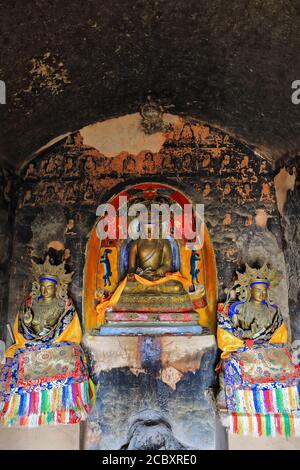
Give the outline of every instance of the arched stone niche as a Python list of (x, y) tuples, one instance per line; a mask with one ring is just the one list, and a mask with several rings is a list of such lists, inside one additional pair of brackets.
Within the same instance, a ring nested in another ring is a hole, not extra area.
[(83, 277), (86, 247), (89, 235), (96, 220), (96, 208), (100, 203), (108, 200), (128, 185), (148, 181), (168, 184), (179, 189), (196, 203), (205, 203), (205, 221), (212, 240), (216, 256), (220, 300), (225, 298), (225, 288), (231, 284), (235, 271), (246, 262), (250, 264), (268, 261), (283, 273), (283, 280), (278, 290), (278, 302), (282, 309), (284, 316), (288, 317), (288, 302), (285, 264), (281, 245), (282, 235), (273, 182), (273, 169), (270, 162), (224, 131), (194, 119), (165, 114), (163, 130), (150, 134), (144, 132), (139, 114), (133, 114), (90, 125), (65, 137), (50, 146), (46, 146), (27, 163), (21, 171), (16, 213), (10, 288), (9, 317), (11, 322), (28, 286), (31, 257), (42, 258), (48, 250), (66, 259), (70, 269), (75, 271), (71, 292), (79, 312), (81, 312)]
[[(147, 182), (127, 187), (108, 201), (113, 211), (105, 223), (108, 227), (110, 225), (112, 237), (103, 239), (99, 238), (98, 228), (99, 218), (96, 222), (90, 234), (86, 252), (86, 260), (83, 289), (83, 304), (84, 322), (88, 332), (100, 325), (97, 319), (96, 305), (105, 293), (109, 296), (115, 291), (128, 272), (128, 253), (130, 245), (133, 241), (130, 237), (130, 232), (123, 236), (122, 218), (126, 217), (126, 232), (128, 231), (130, 207), (137, 203), (147, 204), (150, 213), (152, 204), (157, 206), (164, 203), (167, 207), (181, 208), (182, 213), (181, 224), (190, 223), (193, 233), (181, 232), (178, 237), (174, 237), (175, 224), (170, 215), (170, 232), (168, 237), (172, 252), (173, 272), (180, 272), (184, 278), (190, 281), (189, 288), (196, 291), (192, 293), (194, 307), (198, 313), (200, 325), (209, 329), (214, 332), (216, 326), (217, 278), (215, 256), (209, 234), (205, 225), (200, 224), (196, 229), (195, 206), (191, 200), (175, 187), (159, 183)], [(198, 255), (197, 265), (199, 272), (194, 286), (191, 276), (191, 260), (192, 250)], [(107, 256), (109, 264), (109, 286), (105, 279), (104, 257)], [(205, 290), (205, 299), (196, 292), (198, 286), (203, 286)], [(185, 217), (184, 211), (191, 207), (191, 218)]]

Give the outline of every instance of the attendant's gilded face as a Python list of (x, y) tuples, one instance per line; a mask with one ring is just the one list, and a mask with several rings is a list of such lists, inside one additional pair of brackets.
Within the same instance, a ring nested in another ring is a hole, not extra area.
[(56, 296), (56, 290), (57, 288), (55, 283), (51, 281), (47, 280), (46, 280), (41, 283), (40, 288), (43, 299), (46, 300), (54, 299)]
[(263, 284), (255, 284), (251, 289), (251, 296), (254, 301), (258, 303), (260, 303), (266, 300), (267, 298), (268, 289), (267, 285)]

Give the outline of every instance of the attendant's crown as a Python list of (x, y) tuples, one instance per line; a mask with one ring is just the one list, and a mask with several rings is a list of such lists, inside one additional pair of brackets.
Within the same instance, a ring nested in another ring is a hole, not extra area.
[(269, 268), (266, 262), (260, 269), (252, 268), (246, 263), (246, 268), (244, 273), (236, 272), (238, 277), (234, 284), (234, 288), (236, 286), (236, 291), (238, 295), (239, 300), (244, 301), (248, 300), (251, 295), (251, 289), (254, 285), (259, 284), (265, 284), (268, 288), (272, 288), (278, 285), (282, 277), (279, 271)]
[(270, 287), (270, 283), (268, 277), (262, 276), (257, 276), (255, 279), (251, 280), (250, 284), (249, 285), (251, 289), (255, 284), (264, 284)]
[(251, 287), (256, 284), (264, 284), (271, 288), (278, 285), (282, 277), (279, 271), (269, 268), (266, 263), (260, 268), (251, 268), (247, 263), (246, 268), (244, 273), (237, 272), (238, 279), (236, 280), (234, 285), (239, 285), (243, 287)]
[(44, 273), (40, 275), (39, 280), (41, 282), (47, 280), (54, 282), (56, 285), (59, 281), (59, 280), (58, 276), (56, 276), (46, 273)]
[(32, 291), (31, 291), (33, 298), (39, 298), (40, 292), (41, 282), (48, 280), (53, 282), (57, 285), (56, 294), (57, 298), (62, 300), (67, 301), (68, 297), (68, 285), (71, 281), (73, 273), (66, 273), (65, 266), (65, 262), (58, 265), (54, 265), (50, 263), (49, 256), (47, 256), (45, 262), (42, 264), (38, 264), (32, 261), (32, 275), (33, 273)]
[(32, 270), (34, 281), (42, 282), (44, 280), (50, 280), (57, 284), (64, 285), (68, 285), (71, 281), (73, 273), (66, 273), (65, 266), (65, 262), (58, 265), (54, 265), (50, 263), (49, 256), (47, 256), (45, 262), (42, 264), (38, 264), (32, 261)]

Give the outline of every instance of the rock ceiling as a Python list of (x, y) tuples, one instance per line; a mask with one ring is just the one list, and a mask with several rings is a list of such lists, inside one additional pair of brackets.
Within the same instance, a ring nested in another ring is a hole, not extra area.
[(242, 0), (231, 2), (224, 0), (76, 0), (64, 3), (59, 0), (0, 1), (0, 79), (5, 81), (7, 89), (7, 105), (0, 105), (0, 158), (17, 168), (36, 150), (55, 137), (97, 121), (124, 114), (137, 112), (149, 93), (160, 100), (168, 112), (193, 116), (225, 129), (275, 160), (289, 154), (296, 155), (300, 148), (300, 105), (291, 104), (292, 82), (300, 78), (300, 5), (298, 0)]

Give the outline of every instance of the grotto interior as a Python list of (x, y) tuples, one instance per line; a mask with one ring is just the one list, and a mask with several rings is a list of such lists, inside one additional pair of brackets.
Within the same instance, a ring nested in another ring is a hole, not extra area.
[[(246, 2), (162, 0), (95, 0), (67, 2), (35, 0), (28, 3), (0, 1), (1, 15), (0, 81), (5, 84), (5, 99), (0, 105), (0, 449), (32, 448), (113, 450), (299, 448), (300, 430), (300, 314), (300, 132), (299, 107), (293, 98), (293, 82), (300, 78), (300, 65), (295, 61), (300, 47), (299, 23), (300, 9), (296, 0), (261, 0)], [(177, 237), (176, 210), (166, 226), (162, 214), (144, 222), (134, 204), (175, 206), (182, 216), (190, 205), (192, 232)], [(145, 240), (135, 238), (141, 227), (147, 227)], [(106, 238), (98, 232), (105, 225), (113, 233)], [(158, 227), (159, 238), (153, 237), (152, 226)]]

